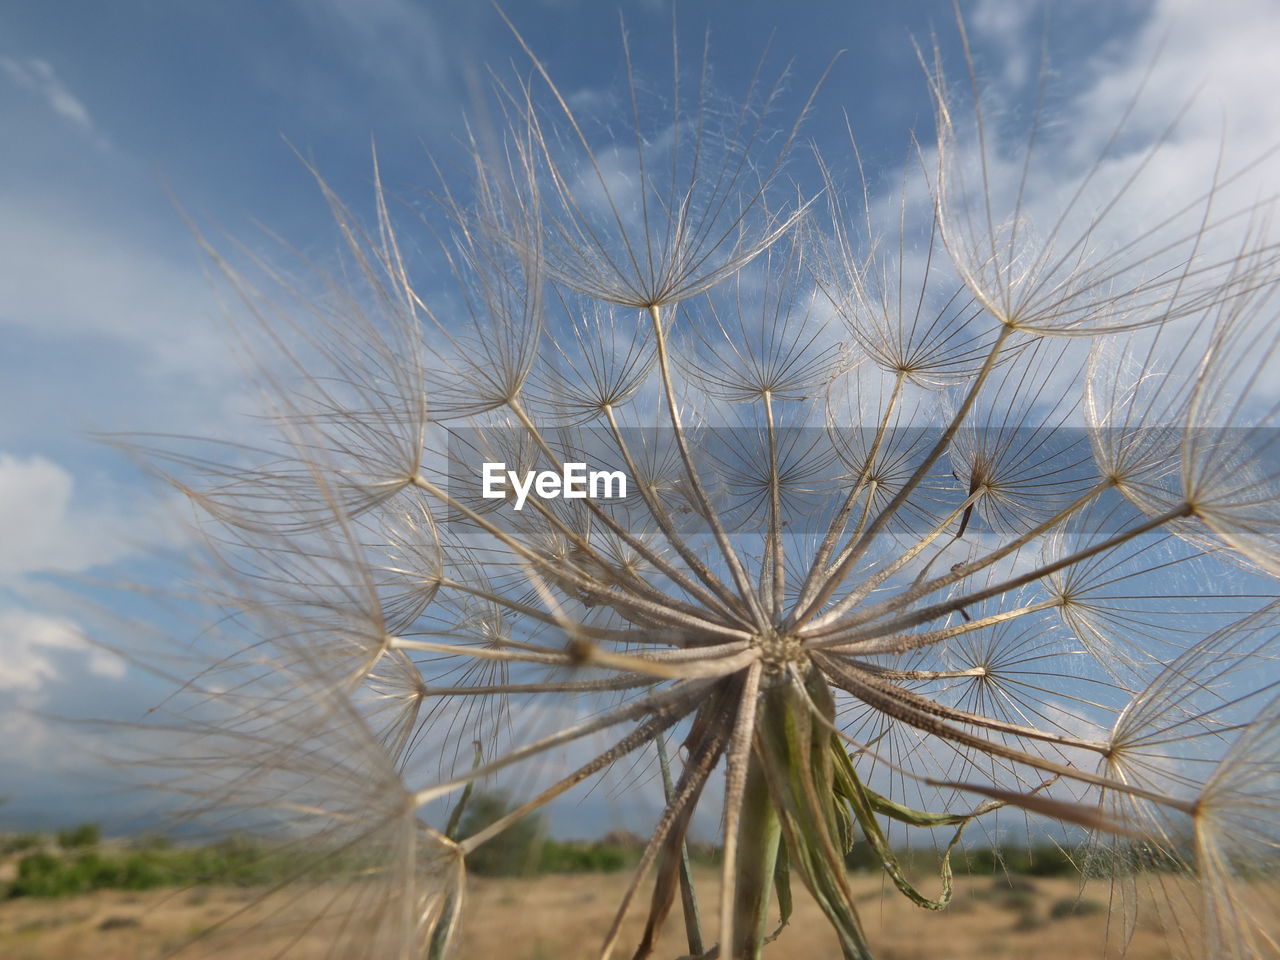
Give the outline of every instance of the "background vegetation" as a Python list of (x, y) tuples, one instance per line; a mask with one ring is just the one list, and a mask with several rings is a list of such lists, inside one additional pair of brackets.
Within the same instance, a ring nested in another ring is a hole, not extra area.
[[(158, 888), (209, 885), (244, 887), (268, 886), (288, 880), (299, 870), (297, 851), (287, 842), (237, 834), (206, 844), (181, 843), (159, 835), (126, 840), (104, 840), (97, 824), (82, 824), (52, 833), (0, 834), (0, 862), (14, 862), (13, 880), (0, 884), (0, 898), (73, 896), (105, 889), (140, 891)], [(621, 830), (592, 841), (548, 838), (543, 819), (530, 816), (475, 851), (468, 861), (468, 872), (483, 878), (622, 871), (636, 866), (643, 848), (644, 839)], [(1079, 871), (1069, 849), (1047, 842), (1033, 847), (972, 848), (956, 858), (955, 872), (979, 875), (1072, 876)], [(481, 792), (472, 799), (462, 820), (462, 830), (474, 833), (508, 812), (511, 806), (503, 794)], [(934, 851), (902, 850), (898, 857), (908, 870), (925, 875), (936, 868)], [(879, 859), (861, 842), (846, 856), (850, 871), (869, 873), (880, 869)], [(356, 851), (343, 856), (326, 856), (324, 869), (333, 877), (348, 874), (360, 856)], [(715, 866), (721, 860), (718, 846), (694, 843), (689, 856), (696, 865)]]

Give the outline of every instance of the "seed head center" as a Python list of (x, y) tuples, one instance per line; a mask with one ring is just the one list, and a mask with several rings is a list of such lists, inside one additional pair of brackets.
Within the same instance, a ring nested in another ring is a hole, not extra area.
[(800, 638), (792, 634), (769, 631), (755, 637), (753, 643), (761, 652), (762, 659), (766, 666), (772, 668), (782, 668), (788, 664), (802, 661), (804, 657)]

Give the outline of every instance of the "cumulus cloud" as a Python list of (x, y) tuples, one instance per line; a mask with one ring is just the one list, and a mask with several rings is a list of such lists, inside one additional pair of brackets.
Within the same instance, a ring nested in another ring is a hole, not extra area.
[(86, 567), (93, 550), (87, 548), (84, 532), (69, 529), (68, 518), (74, 486), (73, 476), (55, 463), (38, 456), (22, 459), (0, 454), (0, 526), (6, 534), (0, 544), (0, 575), (47, 569), (81, 570)]
[(0, 632), (4, 645), (4, 656), (0, 660), (0, 692), (35, 693), (48, 682), (57, 679), (61, 673), (55, 658), (59, 652), (71, 652), (82, 656), (84, 667), (91, 675), (113, 679), (121, 679), (127, 670), (124, 662), (108, 651), (92, 645), (78, 626), (68, 619), (18, 610), (0, 611)]
[(85, 798), (84, 777), (106, 753), (96, 734), (84, 728), (72, 728), (50, 721), (47, 714), (82, 715), (95, 713), (126, 683), (127, 664), (111, 652), (93, 643), (77, 623), (64, 617), (17, 608), (0, 609), (0, 728), (5, 734), (0, 750), (0, 781), (16, 802), (6, 810), (9, 822), (45, 826), (57, 818), (81, 816), (90, 809), (95, 820), (103, 817), (101, 798)]
[[(1060, 145), (1071, 149), (1039, 154), (1039, 163), (1069, 170), (1094, 161), (1103, 151), (1120, 160), (1141, 156), (1163, 137), (1166, 143), (1157, 158), (1143, 170), (1138, 186), (1153, 209), (1166, 212), (1171, 198), (1188, 200), (1206, 190), (1220, 162), (1227, 171), (1258, 159), (1267, 150), (1275, 147), (1280, 129), (1280, 102), (1271, 93), (1280, 83), (1280, 67), (1269, 39), (1280, 33), (1280, 8), (1266, 0), (1242, 0), (1225, 11), (1191, 0), (1158, 0), (1127, 43), (1110, 45), (1084, 58), (1080, 71), (1089, 79), (1071, 101), (1054, 109), (1069, 134)], [(1027, 15), (1028, 5), (1002, 0), (982, 0), (972, 15), (975, 27), (1001, 50), (1034, 49), (1037, 26)], [(1250, 196), (1280, 188), (1280, 179), (1273, 164), (1261, 166), (1249, 179)], [(1016, 167), (1006, 172), (1011, 186), (1018, 183)], [(1109, 144), (1118, 128), (1124, 133), (1118, 144)], [(1017, 157), (1017, 151), (995, 149), (993, 153)], [(1117, 179), (1132, 172), (1118, 163)], [(1006, 86), (1015, 85), (1006, 72)]]
[(1280, 32), (1280, 7), (1268, 0), (1238, 0), (1225, 9), (1192, 0), (1159, 0), (1132, 43), (1111, 59), (1082, 104), (1093, 113), (1114, 113), (1150, 71), (1145, 100), (1175, 107), (1191, 104), (1178, 129), (1180, 140), (1206, 138), (1215, 145), (1225, 135), (1229, 147), (1243, 156), (1274, 144), (1280, 125), (1280, 104), (1272, 93), (1280, 81), (1280, 63), (1275, 59), (1273, 38)]
[[(1234, 197), (1224, 191), (1215, 199), (1216, 213), (1224, 212), (1223, 201), (1256, 200), (1280, 190), (1280, 166), (1260, 160), (1280, 143), (1280, 101), (1270, 93), (1280, 84), (1280, 67), (1269, 40), (1280, 32), (1280, 7), (1266, 0), (1241, 0), (1224, 10), (1192, 0), (1156, 0), (1128, 35), (1091, 49), (1068, 49), (1049, 54), (1051, 99), (1040, 115), (1030, 167), (1024, 175), (1023, 162), (1035, 115), (1033, 69), (1041, 54), (1041, 32), (1047, 26), (1036, 14), (1036, 5), (1009, 0), (979, 0), (964, 16), (976, 49), (985, 118), (989, 188), (1006, 207), (1017, 198), (1046, 231), (1053, 226), (1058, 208), (1072, 198), (1083, 177), (1090, 176), (1090, 192), (1080, 203), (1102, 202), (1123, 188), (1128, 208), (1123, 216), (1109, 216), (1109, 226), (1122, 219), (1132, 223), (1140, 212), (1169, 216), (1172, 200), (1189, 203), (1212, 187), (1215, 179), (1252, 165)], [(953, 97), (964, 101), (968, 86), (960, 67), (950, 65)], [(960, 120), (961, 146), (977, 154), (972, 131)], [(1055, 83), (1052, 73), (1070, 69), (1070, 83)], [(1050, 49), (1056, 38), (1053, 18), (1047, 24)], [(925, 151), (925, 168), (932, 169), (933, 153)], [(958, 165), (976, 162), (976, 157), (959, 158)]]
[(18, 457), (0, 452), (0, 528), (5, 534), (0, 540), (0, 581), (42, 571), (78, 572), (119, 560), (138, 550), (145, 543), (172, 543), (175, 526), (167, 522), (169, 503), (161, 502), (142, 510), (118, 507), (109, 503), (78, 504), (76, 478), (70, 470), (42, 456)]
[[(964, 68), (951, 63), (948, 88), (955, 125), (946, 141), (945, 171), (939, 172), (936, 149), (929, 147), (920, 154), (926, 177), (941, 178), (945, 241), (967, 271), (990, 292), (1013, 282), (1009, 299), (1017, 305), (1018, 290), (1080, 290), (1077, 308), (1112, 326), (1156, 318), (1164, 307), (1190, 304), (1199, 285), (1221, 280), (1239, 257), (1277, 239), (1275, 219), (1263, 217), (1263, 207), (1280, 193), (1280, 171), (1273, 154), (1280, 141), (1280, 102), (1267, 94), (1280, 83), (1280, 70), (1267, 39), (1280, 33), (1280, 7), (1258, 0), (1244, 0), (1224, 11), (1186, 0), (1155, 0), (1120, 38), (1092, 38), (1098, 45), (1084, 49), (1065, 28), (1055, 37), (1053, 19), (1048, 24), (1050, 47), (1050, 91), (1039, 111), (1035, 87), (1043, 23), (1030, 4), (982, 0), (965, 13), (976, 54), (983, 123), (979, 135)], [(1170, 327), (1156, 363), (1194, 363), (1202, 352), (1179, 346), (1205, 333), (1203, 313)], [(914, 236), (928, 236), (930, 208), (917, 203)], [(1190, 283), (1178, 288), (1171, 282), (1192, 259), (1196, 265)], [(1071, 387), (1074, 380), (1055, 375), (1048, 396)], [(897, 195), (877, 198), (875, 212), (896, 209)], [(1137, 291), (1137, 296), (1107, 301), (1103, 293)], [(1067, 358), (1088, 349), (1087, 338)], [(1031, 65), (1016, 63), (1030, 52)]]

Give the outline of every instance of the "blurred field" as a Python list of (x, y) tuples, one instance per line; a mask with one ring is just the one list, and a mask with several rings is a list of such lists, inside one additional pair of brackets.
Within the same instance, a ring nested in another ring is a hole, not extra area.
[[(321, 957), (331, 941), (321, 929), (256, 925), (247, 938), (221, 939), (220, 921), (254, 901), (256, 890), (219, 888), (135, 892), (107, 891), (60, 899), (23, 898), (0, 902), (0, 956), (7, 960), (153, 960), (168, 956), (261, 960), (276, 956)], [(1059, 878), (958, 878), (953, 906), (940, 915), (916, 908), (873, 875), (854, 875), (851, 879), (872, 944), (882, 960), (964, 960), (968, 958), (1091, 958), (1102, 956), (1108, 887), (1098, 882), (1081, 891), (1078, 882)], [(552, 960), (594, 957), (626, 882), (626, 874), (579, 874), (522, 879), (473, 879), (468, 890), (467, 916), (456, 956), (464, 959)], [(839, 958), (838, 950), (816, 905), (799, 890), (792, 924), (765, 954), (777, 958)], [(1127, 956), (1133, 960), (1150, 960), (1175, 956), (1159, 923), (1140, 923)], [(667, 960), (686, 952), (678, 914), (669, 922), (654, 957)], [(714, 875), (702, 870), (698, 879), (705, 924), (710, 930), (714, 916)], [(644, 903), (634, 908), (623, 943), (633, 943), (643, 924)], [(325, 890), (307, 892), (302, 911), (322, 907)]]

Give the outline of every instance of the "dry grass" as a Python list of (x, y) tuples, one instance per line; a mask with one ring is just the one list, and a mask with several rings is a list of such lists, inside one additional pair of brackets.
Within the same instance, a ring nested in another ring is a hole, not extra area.
[[(221, 935), (232, 931), (218, 923), (255, 901), (256, 891), (203, 888), (135, 894), (108, 892), (60, 900), (18, 900), (0, 903), (0, 957), (10, 960), (157, 960), (175, 953), (184, 958), (232, 957), (236, 960), (260, 960), (280, 956), (324, 956), (328, 939), (324, 930), (267, 925), (256, 928), (232, 950)], [(920, 910), (898, 895), (883, 895), (880, 879), (865, 875), (852, 878), (859, 909), (881, 960), (992, 958), (1086, 959), (1102, 955), (1107, 885), (1092, 882), (1081, 895), (1078, 882), (1068, 879), (1019, 879), (961, 878), (954, 903), (944, 915)], [(463, 959), (500, 957), (518, 960), (569, 960), (594, 956), (620, 896), (626, 876), (581, 874), (524, 879), (473, 880), (469, 890), (468, 913), (457, 956)], [(800, 895), (789, 931), (773, 950), (774, 957), (837, 958), (839, 954), (831, 929), (808, 896)], [(1163, 930), (1155, 923), (1140, 924), (1128, 955), (1131, 960), (1155, 960), (1175, 955)], [(668, 924), (655, 955), (660, 960), (685, 952), (678, 919)], [(713, 875), (700, 877), (706, 924), (714, 919)], [(632, 943), (641, 929), (643, 909), (635, 909), (628, 930)], [(1062, 916), (1079, 895), (1086, 906), (1074, 916)], [(319, 898), (331, 894), (317, 890), (306, 896)]]

